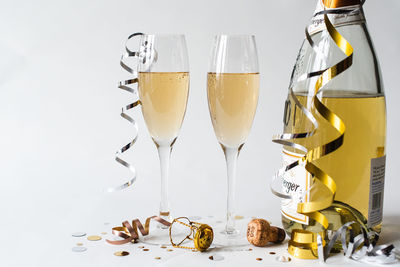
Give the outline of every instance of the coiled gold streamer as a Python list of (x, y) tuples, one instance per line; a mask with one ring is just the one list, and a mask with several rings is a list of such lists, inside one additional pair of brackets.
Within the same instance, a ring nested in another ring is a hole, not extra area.
[[(309, 110), (305, 109), (299, 102), (291, 89), (290, 96), (294, 99), (295, 103), (307, 116), (312, 122), (314, 126), (313, 131), (307, 133), (297, 134), (290, 134), (287, 136), (282, 135), (278, 138), (273, 139), (274, 142), (297, 148), (305, 152), (305, 155), (299, 160), (280, 170), (277, 175), (281, 175), (282, 171), (286, 171), (299, 165), (304, 166), (307, 171), (313, 175), (313, 187), (326, 186), (332, 194), (328, 197), (316, 196), (312, 201), (298, 204), (297, 212), (306, 215), (322, 225), (324, 229), (328, 228), (329, 223), (326, 217), (320, 211), (331, 206), (335, 197), (336, 189), (336, 184), (333, 178), (316, 166), (313, 162), (339, 149), (343, 143), (344, 136), (346, 127), (341, 119), (318, 99), (317, 95), (324, 86), (338, 75), (346, 70), (352, 65), (353, 59), (353, 48), (349, 42), (337, 31), (329, 19), (327, 13), (324, 13), (324, 20), (326, 28), (331, 38), (346, 56), (345, 58), (333, 66), (324, 70), (305, 75), (307, 79), (314, 76), (319, 76), (315, 86), (312, 103), (320, 115), (338, 131), (339, 136), (333, 140), (327, 143), (310, 150), (294, 142), (297, 138), (306, 138), (312, 136), (319, 126)], [(319, 257), (324, 258), (324, 253), (322, 247), (325, 246), (324, 237), (324, 232), (318, 233), (302, 230), (293, 230), (288, 249), (289, 253), (298, 258), (307, 259), (315, 259)], [(308, 31), (306, 30), (306, 38), (315, 51), (316, 50)], [(320, 182), (316, 184), (316, 179)], [(287, 141), (290, 139), (294, 141)]]

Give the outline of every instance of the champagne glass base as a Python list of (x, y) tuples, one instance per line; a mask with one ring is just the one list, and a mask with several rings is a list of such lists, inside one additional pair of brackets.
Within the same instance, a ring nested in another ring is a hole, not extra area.
[(217, 225), (214, 227), (214, 240), (213, 244), (217, 247), (221, 249), (237, 250), (241, 250), (245, 247), (249, 245), (249, 243), (247, 240), (247, 224), (249, 220), (246, 218), (240, 220), (236, 220), (236, 225), (235, 230), (231, 231), (226, 231), (225, 225)]

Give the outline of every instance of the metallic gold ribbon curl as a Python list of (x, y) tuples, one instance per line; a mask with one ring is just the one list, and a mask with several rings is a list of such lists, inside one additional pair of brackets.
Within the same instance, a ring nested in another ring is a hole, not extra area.
[[(278, 171), (278, 175), (282, 174), (282, 169), (286, 171), (301, 164), (310, 173), (313, 175), (313, 186), (321, 186), (321, 184), (327, 187), (331, 193), (331, 197), (324, 197), (314, 198), (312, 201), (298, 204), (297, 212), (306, 215), (322, 225), (325, 230), (329, 225), (327, 218), (319, 211), (328, 208), (333, 202), (336, 191), (336, 184), (332, 177), (316, 166), (313, 162), (339, 149), (343, 143), (345, 128), (343, 121), (333, 112), (322, 103), (318, 98), (318, 94), (323, 87), (331, 80), (341, 73), (348, 69), (352, 64), (353, 47), (347, 41), (335, 28), (329, 20), (326, 12), (324, 16), (325, 25), (331, 37), (335, 43), (345, 54), (346, 58), (330, 68), (300, 76), (299, 80), (303, 80), (309, 78), (320, 75), (316, 83), (313, 98), (313, 104), (318, 113), (339, 132), (339, 136), (326, 144), (317, 147), (310, 150), (304, 147), (297, 148), (299, 145), (295, 143), (295, 139), (311, 137), (319, 127), (310, 111), (304, 112), (305, 108), (301, 106), (298, 100), (290, 87), (290, 97), (295, 100), (295, 105), (299, 106), (308, 119), (313, 123), (314, 128), (312, 131), (298, 135), (288, 135), (294, 140), (290, 143), (283, 135), (278, 138), (273, 138), (274, 142), (290, 146), (299, 149), (306, 154), (296, 162), (292, 163)], [(315, 233), (307, 231), (300, 234), (300, 230), (292, 230), (292, 238), (289, 244), (289, 252), (296, 257), (305, 258), (318, 258), (318, 244), (323, 247), (323, 241), (320, 241), (322, 233)], [(306, 38), (311, 46), (315, 51), (319, 51), (312, 40), (307, 28), (306, 29)], [(308, 235), (308, 241), (312, 240), (312, 242), (305, 242), (303, 237)], [(320, 184), (315, 183), (315, 179), (319, 180)]]
[[(122, 190), (132, 185), (136, 180), (136, 170), (134, 166), (121, 158), (121, 155), (128, 150), (134, 145), (137, 140), (138, 136), (138, 126), (135, 120), (126, 113), (127, 111), (132, 109), (141, 104), (139, 99), (134, 102), (129, 104), (122, 108), (120, 116), (130, 122), (133, 126), (135, 134), (131, 141), (116, 152), (115, 159), (118, 163), (129, 169), (133, 174), (131, 179), (121, 185), (114, 187), (107, 188), (107, 192), (112, 192)], [(137, 36), (143, 35), (143, 33), (132, 33), (127, 39), (125, 45), (125, 53), (121, 56), (120, 63), (121, 67), (131, 74), (132, 74), (133, 78), (119, 82), (118, 88), (133, 94), (138, 98), (138, 94), (136, 89), (130, 86), (138, 82), (138, 75), (137, 71), (132, 68), (127, 64), (125, 62), (126, 59), (131, 58), (139, 58), (139, 52), (132, 51), (128, 48), (127, 44), (129, 40)]]
[(149, 234), (150, 225), (150, 221), (153, 220), (159, 222), (159, 223), (168, 227), (172, 224), (158, 216), (151, 216), (145, 220), (145, 224), (144, 225), (137, 219), (132, 220), (132, 225), (127, 221), (122, 222), (122, 227), (116, 227), (112, 228), (112, 233), (117, 236), (123, 238), (122, 240), (105, 240), (109, 243), (115, 245), (120, 245), (125, 244), (131, 242), (136, 242), (139, 238), (138, 229), (142, 235), (145, 236)]
[(323, 118), (333, 126), (340, 134), (337, 138), (325, 144), (312, 149), (301, 159), (305, 161), (305, 169), (313, 175), (314, 179), (317, 179), (330, 190), (331, 194), (330, 198), (319, 199), (304, 203), (299, 203), (297, 211), (302, 214), (306, 215), (318, 222), (326, 229), (329, 224), (325, 216), (318, 211), (329, 207), (333, 202), (336, 191), (336, 184), (330, 176), (311, 162), (313, 162), (339, 149), (343, 143), (344, 136), (346, 128), (343, 121), (333, 112), (328, 108), (318, 99), (317, 95), (321, 89), (324, 86), (338, 75), (346, 70), (352, 65), (353, 55), (353, 48), (349, 42), (337, 31), (330, 21), (327, 14), (324, 14), (325, 25), (331, 38), (347, 57), (335, 65), (325, 70), (319, 77), (316, 83), (313, 99), (313, 103), (315, 108)]

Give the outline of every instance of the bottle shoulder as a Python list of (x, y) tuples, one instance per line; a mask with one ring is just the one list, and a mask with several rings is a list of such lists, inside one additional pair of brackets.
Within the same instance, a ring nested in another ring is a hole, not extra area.
[[(347, 90), (367, 94), (384, 94), (379, 63), (374, 49), (372, 41), (365, 23), (356, 23), (358, 24), (346, 25), (336, 27), (337, 31), (350, 43), (353, 48), (353, 57), (352, 64), (348, 69), (331, 80), (322, 90)], [(299, 51), (293, 71), (290, 86), (296, 92), (311, 91), (315, 89), (315, 84), (319, 76), (304, 79), (305, 75), (327, 69), (333, 66), (345, 58), (346, 56), (334, 42), (326, 30), (322, 30), (310, 36), (315, 45), (314, 49), (306, 38)]]

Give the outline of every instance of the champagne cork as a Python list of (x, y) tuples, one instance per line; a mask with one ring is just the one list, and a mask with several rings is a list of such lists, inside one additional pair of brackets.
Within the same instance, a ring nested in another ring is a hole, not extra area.
[(280, 243), (284, 240), (286, 235), (284, 230), (280, 228), (272, 226), (266, 220), (262, 219), (254, 219), (248, 223), (247, 234), (247, 238), (250, 243), (256, 246), (260, 247), (264, 247), (270, 242), (276, 243)]

